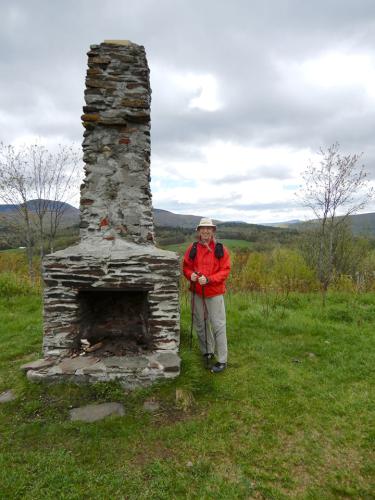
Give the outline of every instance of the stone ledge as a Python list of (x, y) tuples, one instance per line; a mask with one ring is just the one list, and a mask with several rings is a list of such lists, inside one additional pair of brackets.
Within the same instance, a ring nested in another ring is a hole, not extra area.
[(51, 360), (45, 360), (49, 362), (43, 365), (39, 359), (33, 368), (31, 363), (22, 369), (27, 371), (27, 378), (33, 382), (58, 382), (63, 380), (75, 383), (84, 383), (117, 380), (125, 387), (131, 389), (148, 386), (156, 380), (175, 378), (180, 374), (181, 359), (175, 351), (166, 351), (162, 352), (154, 352), (147, 355), (137, 356), (114, 356), (100, 359), (92, 356), (84, 356), (73, 358), (56, 358), (51, 366)]
[(43, 359), (43, 358), (35, 361), (29, 362), (25, 364), (24, 364), (19, 368), (23, 371), (26, 372), (29, 370), (36, 370), (50, 367), (55, 364), (55, 360), (53, 359), (47, 359), (49, 358)]

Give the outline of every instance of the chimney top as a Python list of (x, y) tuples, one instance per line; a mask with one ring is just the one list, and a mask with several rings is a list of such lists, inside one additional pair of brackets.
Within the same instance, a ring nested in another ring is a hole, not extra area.
[(129, 40), (104, 40), (103, 44), (104, 43), (106, 44), (121, 45), (126, 46), (133, 45), (133, 43)]

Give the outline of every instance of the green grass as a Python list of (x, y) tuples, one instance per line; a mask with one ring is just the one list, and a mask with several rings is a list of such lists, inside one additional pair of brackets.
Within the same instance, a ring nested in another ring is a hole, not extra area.
[(221, 242), (231, 250), (236, 249), (248, 249), (252, 248), (253, 244), (250, 242), (245, 240), (233, 239), (220, 239)]
[[(321, 310), (320, 296), (296, 294), (287, 296), (263, 294), (227, 296), (229, 350), (230, 356), (228, 369), (220, 375), (210, 374), (202, 365), (195, 341), (191, 352), (188, 347), (190, 317), (187, 298), (182, 297), (182, 374), (178, 379), (129, 393), (115, 383), (88, 386), (30, 384), (19, 370), (20, 365), (41, 355), (41, 325), (40, 300), (37, 296), (15, 297), (0, 302), (0, 391), (14, 389), (18, 400), (0, 406), (0, 499), (21, 499), (48, 498), (81, 499), (127, 498), (133, 499), (197, 498), (234, 499), (254, 498), (279, 499), (374, 498), (374, 383), (375, 295), (330, 294), (326, 310)], [(67, 416), (70, 408), (96, 401), (121, 401), (125, 406), (127, 415), (90, 424), (70, 422)], [(182, 389), (193, 396), (194, 404), (184, 409), (176, 404), (175, 389)], [(150, 414), (143, 412), (143, 402), (151, 396), (160, 402), (160, 411)]]
[[(220, 239), (219, 241), (224, 244), (227, 248), (231, 250), (240, 249), (251, 249), (254, 245), (250, 242), (245, 240), (233, 239)], [(186, 250), (190, 243), (188, 241), (183, 243), (163, 246), (164, 249), (176, 252), (182, 255)]]

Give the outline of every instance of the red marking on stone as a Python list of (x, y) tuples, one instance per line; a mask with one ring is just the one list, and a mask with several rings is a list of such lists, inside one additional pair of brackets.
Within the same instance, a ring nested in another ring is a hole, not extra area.
[(109, 240), (110, 241), (115, 239), (115, 237), (113, 236), (108, 236), (103, 238), (106, 240)]
[(109, 225), (109, 221), (107, 217), (106, 217), (102, 219), (101, 220), (99, 226), (102, 227), (108, 226)]
[(119, 144), (129, 144), (131, 142), (129, 138), (128, 137), (124, 137), (119, 140)]

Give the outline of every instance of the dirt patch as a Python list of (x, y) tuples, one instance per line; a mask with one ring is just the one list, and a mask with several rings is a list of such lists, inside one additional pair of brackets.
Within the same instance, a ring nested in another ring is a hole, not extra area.
[(193, 406), (187, 409), (184, 409), (175, 405), (175, 403), (167, 402), (161, 402), (159, 410), (152, 415), (152, 423), (157, 427), (166, 426), (180, 422), (188, 421), (192, 419), (200, 418), (205, 416), (206, 412), (196, 406)]
[(160, 440), (150, 443), (149, 441), (137, 449), (137, 453), (132, 457), (131, 462), (134, 465), (138, 467), (142, 467), (156, 460), (166, 460), (175, 458), (175, 452), (173, 449), (166, 447), (164, 442)]

